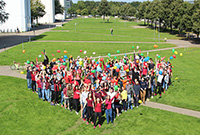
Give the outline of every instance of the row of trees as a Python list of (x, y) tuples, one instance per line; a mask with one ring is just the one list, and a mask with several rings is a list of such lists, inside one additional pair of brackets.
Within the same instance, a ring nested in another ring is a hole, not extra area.
[(107, 0), (101, 0), (101, 2), (87, 1), (79, 1), (75, 4), (73, 4), (71, 8), (68, 9), (68, 13), (70, 14), (83, 15), (96, 15), (119, 16), (134, 16), (136, 12), (136, 8), (140, 5), (141, 2), (134, 2), (130, 3), (122, 2), (111, 2), (113, 1), (108, 2)]
[(138, 11), (136, 15), (138, 19), (145, 19), (144, 23), (150, 25), (150, 21), (152, 26), (154, 24), (156, 27), (158, 22), (160, 29), (162, 26), (166, 29), (167, 27), (171, 29), (171, 31), (175, 28), (179, 30), (179, 34), (180, 33), (185, 30), (186, 32), (188, 31), (192, 31), (197, 34), (198, 38), (199, 37), (200, 27), (200, 0), (195, 0), (194, 3), (190, 3), (186, 1), (180, 0), (153, 0), (152, 2), (148, 1), (144, 2), (139, 5), (137, 9)]

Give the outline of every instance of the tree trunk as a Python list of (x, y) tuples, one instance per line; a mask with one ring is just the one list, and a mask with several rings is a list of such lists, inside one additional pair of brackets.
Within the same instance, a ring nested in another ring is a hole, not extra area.
[(198, 31), (197, 35), (197, 39), (199, 39), (199, 35), (200, 33)]
[(170, 28), (172, 33), (173, 32), (172, 27), (172, 23), (170, 23)]

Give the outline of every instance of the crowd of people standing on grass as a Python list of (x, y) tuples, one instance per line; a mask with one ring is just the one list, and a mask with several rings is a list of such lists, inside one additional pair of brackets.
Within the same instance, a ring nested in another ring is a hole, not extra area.
[(159, 98), (166, 91), (171, 84), (172, 72), (172, 67), (170, 62), (163, 59), (154, 62), (152, 58), (141, 56), (139, 53), (129, 57), (125, 56), (118, 59), (112, 59), (108, 57), (107, 61), (102, 58), (98, 58), (98, 60), (86, 57), (82, 59), (81, 57), (73, 58), (71, 55), (68, 59), (66, 55), (64, 57), (50, 60), (46, 54), (44, 54), (44, 61), (40, 62), (27, 61), (26, 68), (27, 66), (27, 81), (28, 89), (32, 89), (33, 93), (37, 93), (39, 98), (44, 101), (48, 101), (52, 105), (60, 105), (70, 111), (74, 111), (77, 115), (81, 112), (81, 117), (87, 124), (91, 123), (95, 129), (98, 124), (100, 128), (102, 124), (102, 115), (106, 113), (107, 124), (111, 123), (124, 112), (128, 111), (130, 109), (137, 108), (141, 104), (145, 104), (145, 101), (155, 97), (159, 93)]

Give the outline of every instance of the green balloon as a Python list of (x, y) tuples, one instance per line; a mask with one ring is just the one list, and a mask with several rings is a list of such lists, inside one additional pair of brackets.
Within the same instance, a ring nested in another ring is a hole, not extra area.
[(115, 91), (118, 90), (118, 86), (116, 84), (114, 87)]
[(117, 59), (116, 55), (114, 58)]
[(66, 62), (64, 62), (63, 65), (66, 65)]
[(33, 67), (33, 64), (30, 65)]
[(119, 49), (118, 51), (117, 49), (117, 53), (120, 53)]
[(172, 49), (173, 54), (175, 51), (175, 49)]
[(96, 59), (93, 60), (96, 62)]
[(31, 61), (27, 60), (27, 64), (30, 64), (30, 62)]
[(124, 60), (124, 63), (126, 63), (126, 60)]
[(132, 46), (132, 49), (134, 49), (134, 46)]
[(161, 58), (161, 56), (158, 56), (158, 58)]
[(109, 52), (108, 54), (109, 58), (111, 55)]
[(144, 56), (143, 52), (142, 54), (141, 52), (141, 56)]
[(93, 73), (94, 73), (97, 71), (95, 70), (90, 71)]

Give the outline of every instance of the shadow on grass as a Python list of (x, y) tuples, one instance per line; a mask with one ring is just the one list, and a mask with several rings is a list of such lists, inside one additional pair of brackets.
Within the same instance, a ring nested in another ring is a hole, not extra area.
[(33, 41), (41, 39), (45, 37), (46, 36), (48, 35), (38, 35), (40, 36), (33, 37), (31, 40)]
[(102, 23), (114, 23), (112, 22), (108, 21), (110, 22), (99, 22)]

